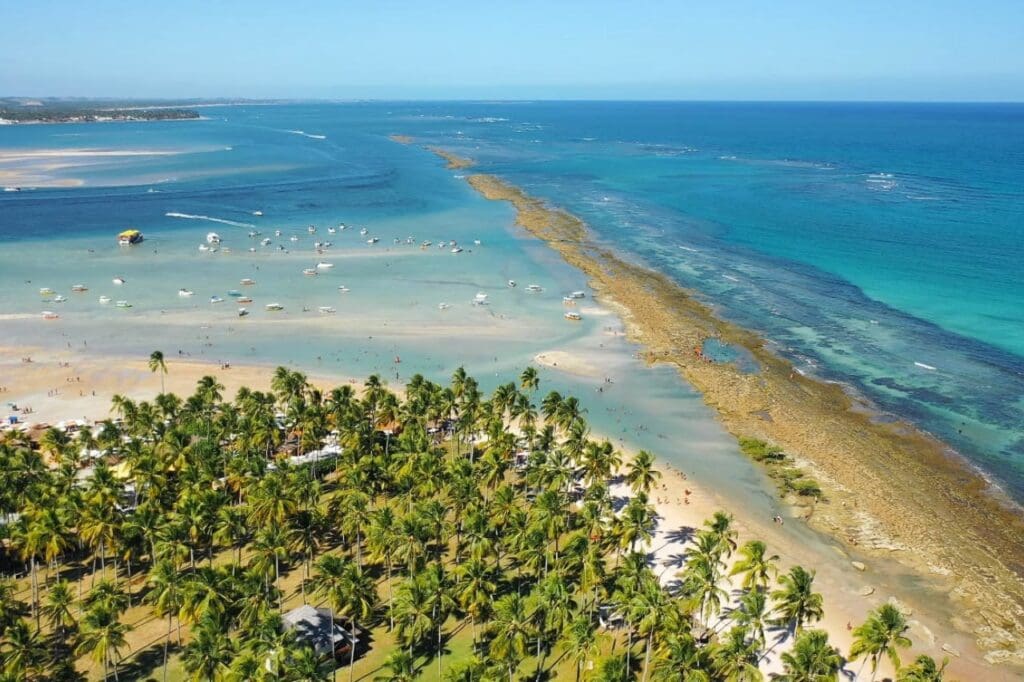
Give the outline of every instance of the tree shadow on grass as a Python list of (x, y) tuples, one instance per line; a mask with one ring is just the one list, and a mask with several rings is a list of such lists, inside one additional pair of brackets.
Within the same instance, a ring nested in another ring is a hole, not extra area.
[[(145, 682), (152, 679), (162, 679), (162, 671), (164, 660), (163, 640), (137, 652), (118, 669), (118, 678), (123, 682)], [(172, 656), (180, 650), (178, 646), (172, 642), (168, 650), (168, 657)]]

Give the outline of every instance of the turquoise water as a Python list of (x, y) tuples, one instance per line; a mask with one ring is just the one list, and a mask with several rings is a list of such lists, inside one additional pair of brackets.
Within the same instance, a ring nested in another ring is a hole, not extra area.
[[(0, 310), (5, 342), (88, 345), (106, 353), (147, 352), (158, 342), (168, 352), (235, 362), (289, 362), (313, 370), (445, 375), (460, 363), (497, 381), (548, 348), (576, 348), (622, 368), (613, 392), (596, 394), (598, 383), (553, 372), (552, 380), (585, 391), (602, 428), (654, 447), (680, 431), (665, 415), (668, 398), (697, 403), (669, 372), (615, 364), (632, 349), (603, 331), (615, 322), (587, 309), (580, 325), (562, 320), (561, 293), (583, 288), (582, 279), (544, 248), (513, 230), (509, 208), (484, 201), (426, 151), (393, 143), (386, 136), (398, 132), (475, 157), (484, 171), (497, 173), (584, 217), (601, 239), (701, 293), (725, 316), (761, 332), (804, 371), (835, 381), (944, 438), (1020, 498), (1024, 495), (1024, 202), (1024, 107), (1014, 105), (483, 103), (372, 103), (210, 108), (198, 122), (7, 127), (0, 129), (0, 149), (130, 148), (175, 154), (106, 158), (44, 171), (53, 178), (84, 181), (84, 187), (0, 193)], [(733, 452), (709, 414), (686, 407), (702, 440)], [(251, 315), (240, 320), (228, 293), (244, 277), (256, 278)], [(141, 228), (148, 238), (140, 248), (118, 249), (112, 236), (128, 225)], [(630, 420), (626, 415), (648, 379), (663, 382)], [(218, 231), (231, 253), (197, 250), (210, 230)], [(41, 302), (38, 288), (48, 285), (69, 298), (62, 305)], [(97, 303), (101, 293), (134, 304), (126, 311)], [(336, 265), (314, 278), (301, 273), (322, 259)], [(37, 315), (46, 308), (61, 313), (60, 322), (44, 324)], [(355, 228), (365, 225), (381, 242), (369, 247)], [(334, 241), (326, 256), (314, 254), (313, 240)], [(246, 236), (253, 229), (275, 242), (267, 248)], [(454, 238), (464, 250), (457, 255), (436, 245)], [(325, 228), (343, 221), (354, 228), (330, 236)], [(469, 305), (476, 292), (488, 293), (490, 306)], [(272, 299), (286, 308), (274, 316), (262, 310)], [(541, 296), (524, 292), (528, 282), (545, 287)], [(67, 292), (78, 282), (90, 286), (85, 295)], [(190, 300), (175, 295), (182, 286), (196, 291)], [(318, 306), (336, 307), (336, 316), (317, 314)]]

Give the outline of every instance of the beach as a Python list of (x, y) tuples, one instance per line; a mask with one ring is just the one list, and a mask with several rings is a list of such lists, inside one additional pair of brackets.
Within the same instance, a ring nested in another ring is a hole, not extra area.
[[(992, 490), (988, 482), (953, 456), (944, 445), (904, 423), (880, 423), (839, 388), (800, 375), (790, 364), (771, 353), (756, 335), (716, 318), (709, 309), (663, 276), (593, 244), (582, 221), (528, 196), (493, 175), (471, 175), (467, 181), (487, 199), (510, 202), (517, 211), (517, 223), (558, 251), (568, 263), (585, 271), (600, 301), (620, 313), (632, 338), (644, 346), (649, 362), (672, 363), (718, 413), (723, 423), (736, 437), (759, 437), (781, 446), (822, 483), (827, 501), (811, 508), (807, 522), (849, 546), (887, 561), (903, 563), (925, 579), (938, 599), (949, 598), (953, 625), (973, 635), (987, 662), (1024, 663), (1024, 589), (1014, 568), (1024, 556), (1024, 524), (1018, 510)], [(758, 374), (744, 374), (731, 364), (707, 363), (693, 353), (707, 338), (720, 338), (749, 350), (762, 368)]]

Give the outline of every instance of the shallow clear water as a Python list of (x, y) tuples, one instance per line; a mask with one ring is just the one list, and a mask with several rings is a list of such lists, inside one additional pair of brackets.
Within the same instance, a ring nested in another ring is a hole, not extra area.
[[(292, 363), (310, 369), (445, 376), (459, 364), (496, 381), (530, 361), (535, 352), (558, 347), (600, 352), (605, 342), (626, 358), (632, 349), (601, 331), (610, 322), (595, 312), (576, 325), (562, 320), (561, 293), (582, 288), (581, 277), (545, 248), (515, 232), (508, 207), (484, 201), (428, 152), (386, 139), (398, 132), (475, 157), (484, 171), (498, 173), (584, 217), (602, 239), (698, 291), (729, 318), (760, 331), (805, 371), (845, 383), (879, 405), (945, 438), (1020, 498), (1024, 489), (1024, 278), (1020, 277), (1024, 222), (1024, 110), (1021, 106), (534, 103), (373, 104), (206, 108), (204, 121), (0, 127), (0, 149), (126, 148), (175, 154), (80, 159), (46, 174), (84, 181), (85, 187), (0, 193), (0, 323), (6, 343), (82, 343), (109, 353), (147, 352), (156, 346), (214, 360)], [(723, 452), (736, 452), (711, 417), (669, 371), (643, 369), (631, 362), (608, 394), (586, 381), (551, 372), (553, 382), (586, 391), (599, 427), (649, 446), (699, 430)], [(146, 232), (144, 245), (118, 249), (113, 235), (130, 225)], [(198, 251), (208, 231), (218, 232), (232, 253)], [(231, 288), (253, 296), (252, 315), (238, 319)], [(42, 285), (69, 297), (60, 305), (39, 300)], [(98, 304), (100, 294), (132, 302), (128, 310)], [(322, 259), (336, 264), (314, 278), (301, 273)], [(687, 406), (692, 425), (662, 416)], [(43, 323), (37, 315), (48, 308), (62, 314), (59, 323)], [(364, 224), (381, 242), (370, 247), (356, 230)], [(314, 239), (335, 242), (324, 257), (313, 252)], [(436, 245), (453, 238), (465, 250), (457, 255)], [(269, 248), (246, 236), (252, 229), (274, 240)], [(469, 305), (476, 292), (488, 293), (490, 306)], [(644, 406), (628, 425), (621, 422), (638, 400)], [(325, 228), (343, 221), (350, 229), (330, 236)], [(286, 307), (275, 315), (262, 310), (272, 300)], [(528, 282), (546, 288), (539, 296), (524, 291)], [(84, 295), (68, 292), (75, 282), (90, 286)], [(182, 286), (196, 291), (191, 299), (176, 296)], [(335, 316), (316, 313), (318, 306), (336, 307)], [(258, 280), (252, 289), (238, 285), (245, 276)]]

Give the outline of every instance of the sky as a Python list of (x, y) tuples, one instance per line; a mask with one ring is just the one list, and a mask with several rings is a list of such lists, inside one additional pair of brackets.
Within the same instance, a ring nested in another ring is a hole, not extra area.
[(503, 0), (434, 0), (430, 2), (315, 0), (177, 0), (170, 2), (103, 0), (0, 0), (0, 95), (170, 98), (209, 97), (365, 99), (578, 99), (1024, 101), (1024, 0), (630, 0)]

